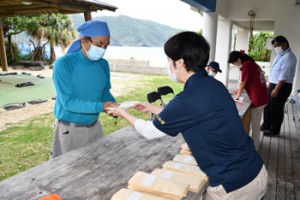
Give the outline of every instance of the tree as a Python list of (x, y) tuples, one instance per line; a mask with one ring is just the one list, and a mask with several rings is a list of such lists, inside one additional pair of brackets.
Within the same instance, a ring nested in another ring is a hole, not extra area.
[(15, 35), (16, 35), (26, 30), (28, 22), (29, 24), (30, 19), (27, 17), (22, 16), (18, 16), (14, 17), (10, 17), (2, 18), (1, 20), (3, 27), (4, 37), (7, 38), (8, 42), (8, 58), (9, 56), (11, 58), (11, 62), (15, 62), (16, 60), (16, 58), (12, 42), (12, 36)]
[[(50, 54), (49, 63), (51, 64), (55, 61), (56, 57), (54, 49), (55, 46), (60, 46), (64, 49), (77, 37), (76, 32), (74, 28), (71, 19), (67, 15), (59, 14), (44, 14), (46, 15), (35, 16), (27, 30), (27, 34), (36, 39), (38, 44), (36, 46), (32, 40), (35, 50), (32, 56), (32, 60), (43, 60), (45, 63), (45, 48), (46, 44), (50, 44)], [(43, 44), (41, 39), (47, 39), (47, 42)]]
[(249, 44), (249, 48), (248, 53), (254, 60), (259, 61), (270, 61), (271, 51), (266, 49), (266, 40), (273, 37), (273, 33), (267, 32), (261, 32), (256, 34), (250, 39)]
[(52, 15), (48, 15), (48, 24), (45, 28), (45, 36), (47, 37), (50, 44), (50, 63), (52, 63), (55, 61), (56, 57), (54, 49), (54, 46), (61, 46), (63, 50), (76, 38), (77, 34), (77, 33), (74, 28), (73, 24), (71, 20), (67, 15), (59, 14), (50, 14)]
[(42, 25), (43, 23), (47, 23), (44, 21), (46, 20), (45, 15), (41, 15), (37, 16), (30, 16), (31, 20), (26, 30), (27, 35), (31, 36), (32, 38), (36, 39), (37, 44), (32, 40), (29, 41), (32, 43), (34, 49), (31, 58), (31, 60), (35, 61), (39, 61), (41, 60), (45, 62), (46, 62), (44, 56), (43, 57), (43, 52), (45, 52), (45, 46), (47, 43), (42, 44), (42, 40), (45, 36), (45, 31)]

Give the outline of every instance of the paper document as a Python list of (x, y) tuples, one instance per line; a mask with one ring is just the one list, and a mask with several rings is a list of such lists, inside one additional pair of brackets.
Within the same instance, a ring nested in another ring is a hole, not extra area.
[(120, 107), (121, 107), (125, 109), (132, 107), (137, 103), (139, 102), (137, 101), (127, 101), (122, 103), (121, 102)]
[(242, 103), (244, 99), (244, 97), (240, 96), (242, 97), (237, 98), (239, 99), (234, 99), (235, 102)]

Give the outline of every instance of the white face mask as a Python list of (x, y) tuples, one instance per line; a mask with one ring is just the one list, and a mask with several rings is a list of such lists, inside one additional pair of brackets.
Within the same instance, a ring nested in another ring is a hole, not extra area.
[(105, 49), (100, 47), (94, 46), (96, 45), (91, 44), (91, 46), (89, 50), (87, 52), (83, 45), (82, 46), (86, 52), (86, 53), (88, 57), (91, 61), (99, 61), (103, 56), (105, 52)]
[(279, 54), (283, 52), (282, 47), (280, 46), (276, 47), (274, 49), (277, 55), (278, 54)]
[(214, 71), (210, 71), (209, 70), (208, 75), (213, 77), (216, 76), (217, 73), (213, 72)]
[(237, 65), (235, 66), (238, 67), (240, 70), (242, 68), (242, 64)]
[(176, 77), (176, 73), (178, 70), (178, 69), (173, 73), (171, 72), (170, 67), (171, 66), (167, 66), (167, 70), (169, 78), (173, 81), (175, 82), (179, 82), (178, 81)]

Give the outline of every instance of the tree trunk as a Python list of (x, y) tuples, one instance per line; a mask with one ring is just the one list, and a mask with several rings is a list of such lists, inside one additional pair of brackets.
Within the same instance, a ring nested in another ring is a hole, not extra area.
[(48, 42), (44, 44), (41, 47), (41, 40), (39, 39), (37, 43), (39, 44), (34, 48), (33, 56), (32, 54), (31, 60), (34, 61), (43, 61), (45, 64), (45, 58), (44, 60), (43, 54), (44, 52), (43, 51), (45, 50), (45, 46)]
[(7, 36), (8, 42), (8, 49), (9, 51), (8, 52), (10, 56), (12, 64), (14, 61), (15, 63), (15, 55), (14, 54), (12, 42), (11, 35), (9, 35)]
[(51, 65), (56, 59), (56, 57), (53, 43), (51, 41), (50, 44), (50, 61), (49, 61)]
[(34, 52), (31, 58), (32, 61), (40, 61), (42, 56), (41, 57), (42, 51), (42, 50), (40, 46), (37, 46), (34, 50)]

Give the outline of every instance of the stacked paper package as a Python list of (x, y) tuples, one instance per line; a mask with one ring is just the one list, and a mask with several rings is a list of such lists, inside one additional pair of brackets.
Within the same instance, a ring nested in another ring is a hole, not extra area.
[(176, 155), (173, 159), (173, 161), (168, 161), (163, 164), (162, 169), (155, 169), (151, 174), (139, 171), (131, 177), (128, 183), (128, 189), (122, 188), (118, 192), (114, 194), (111, 200), (180, 200), (186, 197), (188, 191), (199, 193), (200, 192), (204, 192), (208, 184), (208, 178), (206, 174), (201, 171), (187, 144), (186, 143), (181, 146), (180, 155)]
[(193, 165), (197, 166), (198, 165), (194, 157), (190, 155), (176, 155), (173, 160), (173, 161), (181, 163)]
[(128, 183), (129, 183), (128, 188), (133, 190), (150, 193), (158, 196), (174, 200), (180, 200), (187, 195), (188, 190), (189, 186), (188, 184), (180, 182), (176, 183), (169, 180), (167, 180), (158, 176), (154, 176), (154, 175), (139, 171), (130, 179)]
[(185, 155), (192, 155), (192, 151), (191, 153), (189, 146), (186, 144), (188, 143), (184, 143), (181, 147), (181, 149), (180, 154)]
[(207, 179), (199, 177), (200, 176), (195, 176), (174, 171), (163, 169), (156, 169), (150, 174), (164, 178), (171, 181), (175, 183), (185, 183), (189, 185), (189, 191), (198, 193), (201, 189), (206, 186), (207, 182)]
[(115, 193), (111, 199), (112, 200), (171, 200), (166, 198), (165, 198), (157, 196), (158, 195), (153, 195), (148, 193), (140, 192), (128, 189), (122, 188), (116, 193)]
[(204, 172), (200, 170), (199, 166), (192, 165), (181, 163), (176, 162), (172, 161), (168, 161), (163, 164), (163, 169), (172, 170), (178, 172), (189, 174), (202, 177), (206, 177), (207, 179), (207, 175)]

